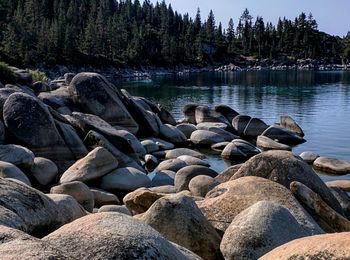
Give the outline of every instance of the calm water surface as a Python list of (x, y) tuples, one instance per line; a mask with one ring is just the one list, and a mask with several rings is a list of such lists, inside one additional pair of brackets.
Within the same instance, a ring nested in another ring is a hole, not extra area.
[[(185, 104), (192, 102), (213, 106), (219, 104), (227, 104), (240, 113), (263, 119), (266, 123), (271, 124), (279, 120), (279, 116), (287, 114), (293, 117), (304, 130), (307, 142), (293, 149), (294, 153), (299, 154), (304, 151), (314, 151), (323, 156), (328, 156), (350, 161), (350, 72), (320, 72), (306, 71), (302, 72), (290, 71), (259, 71), (253, 72), (205, 73), (180, 76), (161, 77), (153, 78), (151, 82), (144, 81), (123, 83), (123, 87), (127, 89), (132, 95), (146, 97), (155, 102), (163, 105), (178, 119), (182, 119), (182, 109)], [(223, 162), (218, 155), (212, 154), (209, 158), (213, 168), (218, 171), (227, 167), (227, 163)], [(320, 174), (324, 180), (339, 179), (350, 179), (350, 175), (337, 177)]]

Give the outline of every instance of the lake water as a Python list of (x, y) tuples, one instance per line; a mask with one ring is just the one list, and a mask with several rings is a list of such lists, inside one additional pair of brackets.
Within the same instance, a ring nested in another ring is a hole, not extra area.
[[(293, 149), (294, 154), (299, 154), (304, 151), (313, 151), (323, 156), (328, 156), (350, 161), (350, 72), (281, 71), (251, 71), (249, 72), (205, 73), (176, 76), (157, 77), (149, 81), (131, 82), (123, 83), (123, 87), (127, 89), (132, 95), (145, 97), (155, 102), (163, 105), (178, 119), (182, 118), (182, 109), (185, 104), (192, 102), (212, 106), (220, 104), (225, 104), (230, 106), (240, 113), (259, 118), (270, 124), (279, 121), (279, 116), (287, 114), (294, 118), (304, 131), (307, 142)], [(210, 154), (209, 159), (212, 167), (219, 172), (229, 165), (222, 161), (219, 155)], [(342, 179), (350, 179), (350, 175), (342, 176), (330, 176), (320, 173), (323, 180)]]

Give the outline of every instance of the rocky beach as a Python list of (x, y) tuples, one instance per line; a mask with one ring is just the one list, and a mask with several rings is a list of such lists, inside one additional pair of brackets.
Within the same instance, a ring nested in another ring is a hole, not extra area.
[[(183, 119), (177, 120), (163, 107), (143, 97), (133, 96), (120, 85), (113, 84), (101, 74), (87, 72), (67, 73), (52, 81), (34, 81), (30, 72), (12, 67), (16, 77), (16, 84), (0, 80), (0, 104), (2, 117), (0, 121), (0, 259), (229, 259), (350, 259), (350, 183), (347, 179), (323, 182), (315, 170), (339, 176), (350, 174), (350, 162), (306, 151), (298, 155), (293, 154), (293, 147), (307, 141), (307, 135), (294, 119), (287, 115), (280, 115), (275, 124), (269, 125), (261, 119), (242, 114), (226, 104), (216, 104), (213, 108), (205, 104), (190, 103), (183, 107)], [(221, 172), (214, 171), (207, 159), (206, 150), (216, 151), (223, 160), (231, 161), (232, 166)], [(221, 67), (219, 71), (238, 70), (236, 65)]]

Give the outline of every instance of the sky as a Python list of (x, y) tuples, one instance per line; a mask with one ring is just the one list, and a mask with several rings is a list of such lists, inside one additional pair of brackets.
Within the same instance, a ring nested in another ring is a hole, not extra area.
[[(350, 29), (350, 0), (166, 0), (166, 3), (172, 5), (173, 9), (182, 14), (189, 13), (191, 17), (195, 16), (198, 6), (201, 10), (202, 20), (206, 19), (211, 8), (213, 10), (217, 22), (222, 22), (224, 28), (227, 28), (228, 21), (232, 17), (236, 26), (239, 18), (246, 7), (254, 18), (259, 15), (263, 17), (265, 22), (277, 23), (279, 17), (285, 17), (289, 19), (293, 19), (303, 12), (307, 14), (311, 12), (317, 21), (319, 26), (319, 30), (323, 31), (332, 35), (345, 36)], [(156, 0), (151, 0), (151, 2), (156, 3)]]

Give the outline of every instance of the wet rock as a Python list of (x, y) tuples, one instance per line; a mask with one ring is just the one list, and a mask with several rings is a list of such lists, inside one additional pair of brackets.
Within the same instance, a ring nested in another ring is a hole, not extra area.
[(126, 167), (124, 168), (119, 168), (104, 176), (101, 181), (100, 188), (104, 190), (111, 191), (132, 191), (142, 187), (151, 187), (151, 181), (144, 172), (141, 172), (140, 170), (130, 167)]
[(306, 142), (303, 138), (292, 132), (286, 129), (279, 126), (271, 126), (265, 130), (261, 135), (264, 136), (268, 137), (280, 143), (282, 143), (288, 145), (297, 145)]
[(197, 130), (196, 126), (194, 124), (188, 123), (183, 123), (176, 125), (176, 128), (182, 132), (186, 137), (188, 139), (189, 139), (192, 133)]
[(226, 182), (216, 187), (206, 195), (206, 198), (202, 201), (198, 201), (197, 204), (203, 213), (216, 229), (224, 232), (228, 228), (232, 221), (239, 213), (260, 201), (265, 200), (277, 203), (287, 208), (292, 214), (298, 222), (305, 230), (311, 234), (315, 234), (324, 233), (318, 225), (300, 204), (289, 190), (285, 187), (275, 182), (265, 179), (253, 176), (248, 177), (243, 177), (236, 180)]
[(245, 160), (250, 158), (251, 157), (260, 153), (260, 150), (253, 145), (246, 141), (241, 139), (235, 139), (225, 147), (221, 154), (221, 157), (228, 160), (237, 161)]
[(74, 77), (69, 86), (69, 90), (71, 94), (73, 102), (81, 108), (85, 112), (99, 116), (113, 126), (120, 126), (126, 128), (132, 133), (137, 133), (139, 127), (121, 101), (121, 95), (114, 86), (110, 83), (101, 75), (93, 73), (79, 73)]
[(309, 235), (300, 225), (288, 209), (276, 203), (268, 201), (260, 201), (238, 214), (227, 229), (223, 237), (220, 247), (225, 259), (258, 259), (265, 254), (277, 247), (288, 242), (298, 238), (305, 237)]
[(57, 230), (42, 240), (49, 242), (62, 250), (73, 259), (89, 259), (93, 258), (104, 259), (174, 259), (200, 259), (193, 254), (191, 258), (185, 257), (183, 253), (175, 247), (156, 231), (149, 226), (128, 216), (118, 213), (97, 213), (79, 219)]
[(84, 207), (84, 209), (88, 211), (88, 212), (92, 212), (92, 211), (94, 207), (94, 196), (93, 194), (88, 187), (84, 183), (77, 181), (72, 181), (74, 182), (64, 183), (60, 185), (52, 187), (50, 191), (51, 194), (64, 194), (72, 196), (78, 203)]
[(350, 162), (342, 160), (337, 159), (335, 158), (319, 157), (314, 161), (313, 166), (315, 169), (334, 174), (339, 175), (344, 175), (350, 173)]
[(14, 165), (13, 164), (1, 161), (0, 162), (0, 177), (3, 178), (9, 178), (17, 180), (29, 186), (31, 186), (31, 183), (27, 176), (18, 168)]
[(291, 151), (292, 149), (290, 146), (283, 144), (277, 142), (273, 140), (268, 137), (264, 136), (258, 136), (257, 139), (256, 146), (264, 150), (284, 150)]
[(32, 175), (36, 180), (39, 184), (44, 186), (47, 185), (53, 181), (56, 177), (58, 173), (58, 169), (55, 163), (48, 159), (40, 157), (35, 157), (34, 159), (34, 163), (30, 170)]
[(103, 190), (97, 189), (90, 189), (94, 197), (94, 206), (98, 208), (99, 208), (105, 205), (120, 205), (120, 202), (117, 196), (111, 193), (107, 192)]
[(188, 166), (183, 168), (176, 173), (175, 178), (175, 188), (177, 192), (179, 192), (185, 190), (189, 190), (189, 184), (192, 178), (193, 178), (200, 175), (204, 175), (212, 177), (215, 177), (219, 174), (213, 170), (204, 166), (192, 165), (193, 166)]
[(242, 136), (246, 127), (250, 121), (251, 119), (251, 117), (246, 115), (237, 115), (232, 121), (232, 125), (234, 129), (240, 137), (241, 136)]
[(319, 157), (320, 157), (319, 155), (313, 152), (304, 152), (299, 155), (305, 162), (309, 164), (313, 164), (314, 161)]
[(169, 185), (173, 186), (176, 172), (168, 170), (162, 170), (161, 172), (157, 172), (153, 178), (152, 181), (152, 187), (165, 186)]
[(183, 161), (179, 159), (168, 159), (170, 160), (166, 160), (160, 163), (156, 169), (156, 172), (160, 172), (164, 170), (168, 170), (176, 172), (181, 169), (187, 166), (186, 162)]
[(191, 179), (191, 180), (189, 183), (189, 189), (191, 192), (191, 193), (193, 196), (204, 197), (207, 193), (221, 183), (215, 180), (215, 178), (208, 176), (204, 175), (200, 175)]
[(261, 258), (262, 260), (279, 259), (345, 259), (349, 258), (350, 252), (350, 234), (348, 231), (347, 233), (327, 234), (314, 236), (297, 239), (283, 245), (271, 251), (265, 255)]
[(97, 147), (92, 151), (85, 157), (79, 160), (75, 163), (68, 169), (63, 174), (60, 179), (60, 183), (66, 183), (74, 181), (78, 181), (85, 182), (97, 179), (109, 173), (114, 170), (118, 168), (118, 162), (112, 154), (106, 149), (102, 147)]
[(206, 159), (206, 156), (201, 153), (197, 151), (192, 150), (187, 148), (179, 148), (175, 149), (166, 151), (166, 155), (165, 158), (168, 159), (174, 159), (178, 158), (178, 157), (183, 155), (187, 155), (201, 159)]
[(205, 259), (223, 259), (219, 249), (220, 237), (210, 223), (206, 219), (198, 208), (193, 200), (185, 196), (179, 195), (174, 196), (169, 196), (158, 199), (140, 219), (155, 229), (163, 235), (169, 240), (178, 244), (194, 252)]
[(233, 118), (240, 114), (239, 113), (235, 111), (235, 110), (228, 106), (223, 104), (222, 104), (215, 106), (215, 111), (223, 115), (228, 121), (228, 122), (232, 122)]
[(279, 183), (288, 188), (290, 187), (290, 183), (294, 181), (298, 181), (304, 184), (317, 193), (332, 207), (337, 211), (342, 212), (339, 204), (331, 193), (327, 187), (314, 171), (300, 158), (292, 154), (292, 152), (286, 151), (269, 151), (260, 154), (247, 161), (231, 179), (232, 180), (247, 176), (256, 176), (265, 178)]
[(298, 125), (292, 117), (285, 115), (280, 117), (280, 125), (285, 128), (295, 133), (301, 137), (304, 137), (304, 133), (300, 126)]

